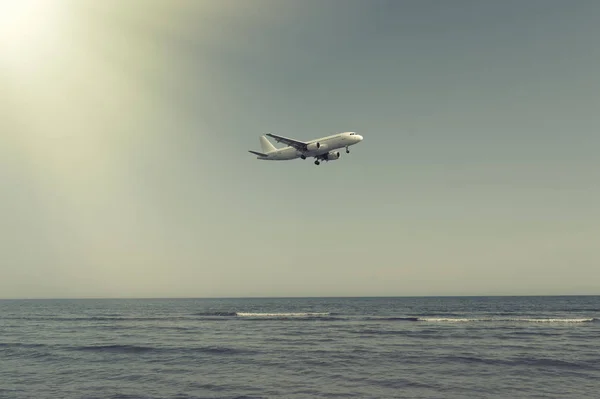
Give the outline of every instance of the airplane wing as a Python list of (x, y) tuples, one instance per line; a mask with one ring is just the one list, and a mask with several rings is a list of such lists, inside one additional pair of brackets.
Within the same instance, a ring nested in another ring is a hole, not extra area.
[(280, 143), (284, 143), (284, 144), (295, 148), (300, 151), (306, 151), (308, 143), (276, 135), (269, 133), (266, 134), (266, 135), (273, 138), (276, 142)]

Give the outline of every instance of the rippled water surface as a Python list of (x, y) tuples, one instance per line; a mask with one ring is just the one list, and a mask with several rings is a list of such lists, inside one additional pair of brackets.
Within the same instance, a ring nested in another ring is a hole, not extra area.
[(600, 396), (600, 297), (476, 297), (233, 299), (81, 300), (0, 300), (0, 398), (367, 398), (505, 398), (528, 397), (551, 398), (591, 398)]

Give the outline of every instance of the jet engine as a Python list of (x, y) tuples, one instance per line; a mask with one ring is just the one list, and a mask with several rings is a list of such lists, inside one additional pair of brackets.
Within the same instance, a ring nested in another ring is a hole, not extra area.
[(339, 159), (340, 155), (340, 153), (335, 151), (331, 151), (327, 153), (327, 160), (335, 160)]
[(327, 145), (324, 145), (318, 142), (314, 142), (316, 143), (311, 143), (307, 145), (307, 149), (308, 151), (312, 151), (321, 150), (327, 148)]

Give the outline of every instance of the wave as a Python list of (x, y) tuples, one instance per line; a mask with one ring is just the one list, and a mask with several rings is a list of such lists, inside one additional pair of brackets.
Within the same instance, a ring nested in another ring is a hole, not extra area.
[(227, 317), (250, 318), (269, 318), (273, 319), (296, 318), (312, 318), (327, 317), (333, 315), (329, 312), (243, 312), (221, 311), (216, 311), (212, 312), (204, 312), (194, 313), (193, 316), (210, 317)]
[[(118, 344), (113, 344), (111, 345), (94, 345), (80, 346), (69, 348), (68, 349), (76, 351), (97, 352), (105, 352), (131, 354), (132, 353), (137, 354), (149, 352), (176, 352), (183, 349), (178, 347), (172, 348), (136, 345)], [(186, 351), (191, 352), (197, 352), (211, 354), (235, 354), (244, 352), (244, 350), (234, 348), (214, 346), (207, 346), (203, 347), (191, 347), (185, 348)]]
[(115, 344), (113, 345), (102, 345), (82, 346), (71, 348), (70, 349), (78, 351), (103, 352), (130, 353), (141, 353), (154, 351), (158, 348), (152, 347), (132, 345), (123, 345)]
[(180, 353), (184, 351), (189, 354), (190, 352), (201, 353), (212, 355), (232, 355), (237, 354), (252, 353), (252, 351), (246, 348), (235, 348), (223, 346), (177, 347), (171, 347), (147, 345), (125, 344), (99, 344), (71, 346), (67, 345), (29, 344), (21, 343), (0, 343), (0, 350), (7, 349), (31, 349), (35, 350), (28, 355), (22, 351), (14, 352), (20, 356), (41, 357), (56, 356), (56, 350), (63, 350), (77, 352), (103, 353), (124, 354), (134, 354), (139, 355), (149, 353), (155, 353), (159, 352), (166, 353)]
[(176, 320), (183, 320), (187, 317), (177, 316), (165, 316), (143, 317), (134, 317), (122, 316), (118, 317), (110, 316), (91, 316), (71, 317), (41, 316), (37, 317), (1, 317), (0, 319), (9, 320), (17, 320), (40, 321), (45, 321), (68, 322), (73, 321), (77, 322), (100, 321), (139, 321)]
[(454, 323), (477, 322), (498, 322), (521, 323), (586, 323), (599, 321), (595, 318), (418, 318), (419, 321), (430, 322), (447, 322)]
[(542, 357), (537, 358), (531, 357), (519, 357), (499, 359), (481, 357), (472, 355), (452, 355), (438, 358), (439, 361), (447, 363), (479, 363), (491, 365), (501, 365), (514, 367), (517, 366), (532, 366), (558, 368), (573, 369), (596, 369), (595, 365), (589, 362), (581, 361), (567, 361), (567, 360)]
[(412, 316), (408, 317), (368, 317), (363, 320), (372, 321), (394, 321), (403, 322), (407, 321), (410, 322), (414, 322), (421, 321), (421, 318), (417, 317), (413, 317)]
[(178, 316), (172, 315), (161, 315), (146, 317), (125, 316), (117, 317), (111, 316), (63, 317), (1, 317), (0, 319), (11, 320), (49, 321), (60, 322), (95, 322), (90, 327), (97, 326), (96, 322), (112, 323), (119, 322), (153, 322), (198, 320), (203, 318), (229, 320), (235, 319), (254, 320), (288, 320), (292, 319), (303, 320), (319, 320), (323, 321), (330, 320), (363, 320), (369, 322), (418, 322), (441, 323), (540, 323), (585, 323), (600, 322), (600, 319), (592, 317), (566, 317), (562, 318), (552, 317), (536, 317), (520, 316), (506, 317), (502, 314), (498, 314), (488, 317), (462, 317), (458, 315), (436, 316), (382, 316), (358, 315), (342, 315), (338, 313), (326, 312), (247, 312), (225, 311), (207, 311)]
[(396, 317), (365, 317), (361, 319), (366, 321), (395, 322), (419, 322), (442, 323), (466, 323), (485, 322), (522, 323), (581, 323), (596, 322), (600, 320), (595, 318), (538, 318), (516, 317), (428, 317), (418, 316)]
[(244, 312), (238, 312), (235, 314), (239, 317), (258, 317), (265, 318), (263, 317), (272, 318), (284, 318), (295, 317), (302, 318), (324, 317), (332, 315), (328, 312), (296, 312), (274, 313), (266, 313)]
[(206, 318), (243, 318), (262, 319), (266, 318), (273, 319), (287, 319), (291, 318), (300, 319), (309, 319), (320, 318), (324, 319), (328, 317), (333, 320), (332, 313), (328, 312), (248, 312), (223, 311), (210, 311), (206, 312), (199, 312), (190, 314), (186, 316), (164, 316), (160, 315), (147, 317), (136, 317), (120, 316), (121, 317), (108, 316), (54, 317), (56, 316), (36, 317), (3, 317), (2, 319), (41, 321), (68, 322), (137, 322), (148, 321), (153, 322), (167, 321), (190, 320)]
[(212, 312), (202, 312), (192, 314), (195, 316), (199, 316), (212, 317), (210, 316), (221, 317), (235, 316), (239, 315), (235, 312), (221, 311), (214, 311)]
[(48, 346), (44, 344), (28, 343), (21, 343), (17, 342), (7, 343), (0, 342), (0, 348), (37, 348), (44, 347)]

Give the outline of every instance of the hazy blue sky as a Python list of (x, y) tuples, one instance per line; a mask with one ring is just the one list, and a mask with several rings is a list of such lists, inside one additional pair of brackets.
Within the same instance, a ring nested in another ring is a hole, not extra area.
[[(0, 297), (281, 296), (535, 294), (600, 294), (600, 2), (551, 0), (357, 1), (350, 0), (78, 1), (6, 0), (0, 4)], [(316, 166), (310, 161), (260, 162), (246, 150), (259, 148), (258, 135), (270, 132), (306, 140), (343, 131), (358, 131), (366, 139), (337, 161)]]

